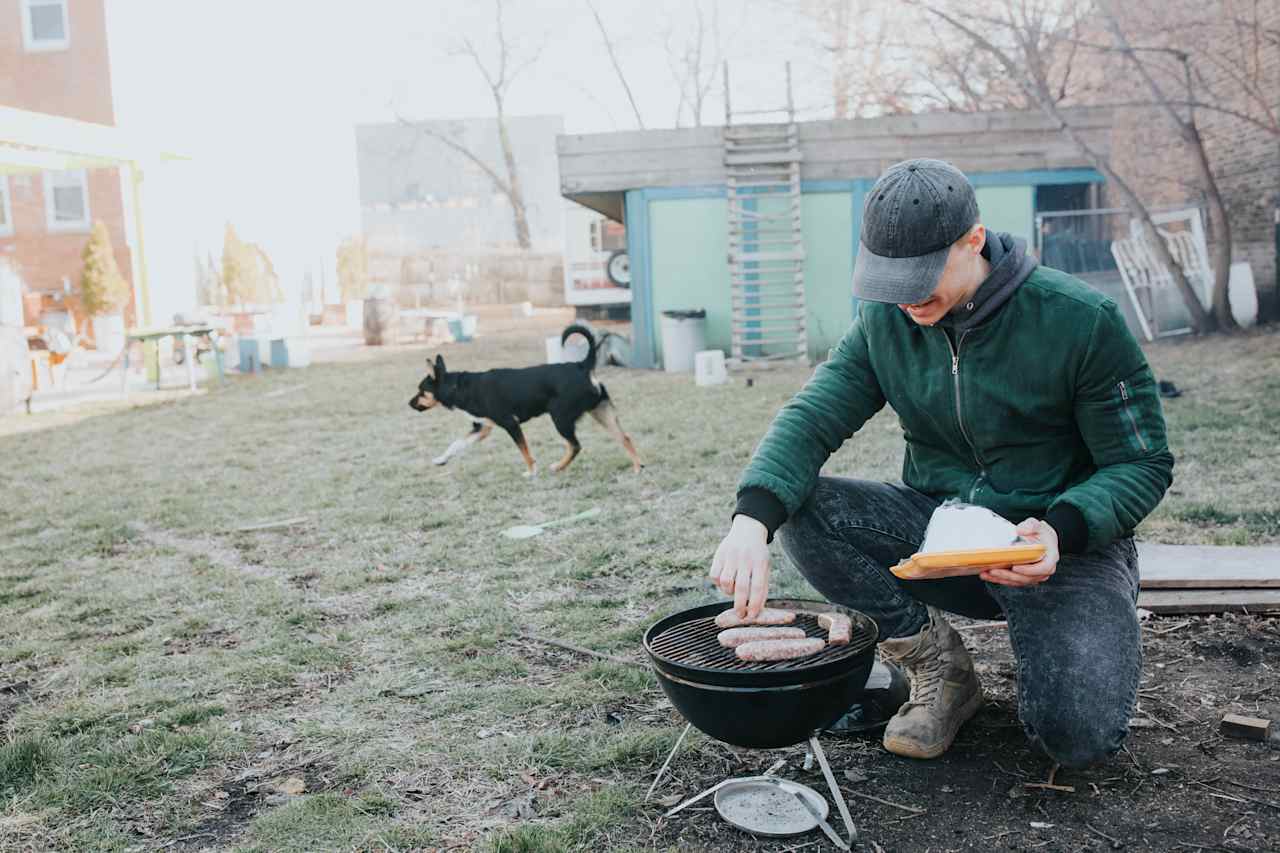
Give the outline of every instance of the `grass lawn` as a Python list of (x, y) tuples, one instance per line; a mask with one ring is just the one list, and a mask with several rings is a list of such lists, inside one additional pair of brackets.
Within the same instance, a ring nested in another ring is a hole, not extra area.
[[(777, 370), (712, 389), (696, 389), (688, 378), (607, 368), (599, 371), (649, 467), (635, 476), (621, 448), (588, 418), (580, 426), (584, 452), (566, 473), (525, 480), (519, 454), (501, 433), (442, 469), (429, 463), (465, 426), (457, 415), (408, 409), (427, 351), (405, 348), (371, 359), (232, 381), (206, 395), (74, 420), (49, 418), (48, 428), (19, 432), (0, 420), (0, 600), (0, 849), (366, 849), (619, 850), (662, 845), (654, 823), (662, 809), (640, 803), (647, 784), (682, 728), (646, 668), (587, 658), (519, 638), (526, 631), (638, 660), (641, 632), (661, 614), (713, 599), (702, 575), (729, 516), (736, 477), (773, 413), (804, 380), (807, 370)], [(1280, 334), (1273, 330), (1236, 338), (1163, 344), (1149, 349), (1157, 374), (1185, 392), (1165, 405), (1177, 464), (1174, 491), (1139, 533), (1158, 541), (1233, 544), (1280, 543)], [(896, 478), (901, 460), (901, 432), (892, 413), (881, 413), (828, 464), (832, 474)], [(455, 369), (539, 363), (547, 327), (533, 326), (443, 351)], [(498, 536), (506, 526), (558, 518), (593, 507), (603, 515), (523, 542)], [(545, 417), (525, 433), (545, 472), (563, 448)], [(686, 749), (699, 760), (734, 766), (723, 747), (699, 736)], [(238, 526), (301, 515), (308, 521), (294, 528), (235, 533)], [(805, 594), (798, 576), (785, 565), (777, 571), (776, 593)]]

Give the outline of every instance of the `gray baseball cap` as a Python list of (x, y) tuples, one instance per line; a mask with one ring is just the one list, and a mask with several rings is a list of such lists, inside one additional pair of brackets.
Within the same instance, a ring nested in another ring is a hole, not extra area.
[(936, 288), (951, 247), (980, 219), (973, 187), (963, 173), (947, 162), (934, 159), (913, 159), (894, 164), (883, 173), (867, 195), (864, 205), (859, 249), (853, 275), (853, 292), (858, 299), (899, 304), (924, 302)]

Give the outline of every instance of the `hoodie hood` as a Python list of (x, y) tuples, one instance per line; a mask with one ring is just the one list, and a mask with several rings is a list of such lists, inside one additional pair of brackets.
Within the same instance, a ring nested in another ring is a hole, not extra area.
[(1038, 265), (1037, 259), (1027, 251), (1026, 241), (1004, 232), (989, 232), (982, 253), (991, 265), (990, 272), (969, 302), (955, 307), (939, 324), (958, 330), (968, 329), (987, 321), (1004, 305)]

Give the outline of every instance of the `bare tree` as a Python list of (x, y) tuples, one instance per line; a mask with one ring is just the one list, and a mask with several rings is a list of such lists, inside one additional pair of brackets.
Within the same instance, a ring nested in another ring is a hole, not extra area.
[(1211, 220), (1217, 229), (1214, 245), (1214, 282), (1212, 294), (1212, 315), (1221, 329), (1230, 330), (1237, 328), (1229, 306), (1228, 285), (1232, 251), (1230, 222), (1218, 183), (1208, 157), (1197, 120), (1196, 108), (1192, 105), (1181, 110), (1173, 104), (1170, 96), (1146, 59), (1154, 52), (1172, 57), (1181, 67), (1185, 99), (1189, 103), (1194, 103), (1196, 92), (1191, 57), (1187, 51), (1172, 48), (1136, 50), (1123, 31), (1109, 0), (1095, 0), (1112, 36), (1116, 50), (1134, 67), (1151, 93), (1152, 100), (1170, 119), (1193, 158), (1208, 202)]
[(905, 17), (899, 6), (870, 0), (775, 0), (778, 7), (810, 25), (805, 41), (811, 43), (816, 54), (827, 58), (830, 65), (832, 109), (835, 118), (840, 119), (881, 114), (910, 112), (913, 106), (909, 99), (908, 83), (911, 77), (903, 44), (892, 36)]
[(463, 37), (457, 50), (458, 54), (469, 57), (481, 74), (491, 93), (494, 102), (498, 137), (503, 163), (501, 167), (503, 173), (469, 148), (462, 140), (425, 122), (414, 122), (398, 116), (401, 123), (439, 142), (472, 162), (490, 179), (496, 189), (507, 198), (512, 208), (516, 240), (521, 249), (529, 250), (532, 245), (526, 204), (507, 124), (506, 101), (510, 88), (516, 79), (536, 61), (541, 51), (540, 47), (519, 58), (517, 46), (511, 40), (504, 26), (504, 0), (495, 0), (497, 58), (495, 63), (486, 63), (471, 37)]
[[(1086, 12), (1085, 3), (1068, 0), (1001, 0), (995, 15), (974, 15), (970, 7), (960, 10), (939, 0), (912, 0), (912, 4), (950, 26), (952, 34), (963, 36), (972, 49), (989, 55), (1019, 88), (1106, 178), (1144, 229), (1157, 259), (1170, 273), (1190, 315), (1193, 328), (1199, 332), (1212, 332), (1220, 326), (1213, 315), (1207, 312), (1187, 277), (1158, 232), (1147, 206), (1134, 188), (1114, 169), (1107, 156), (1100, 152), (1067, 120), (1063, 105), (1067, 92), (1066, 84), (1054, 85), (1053, 73), (1064, 55), (1074, 57), (1073, 46), (1081, 42), (1081, 17)], [(1071, 69), (1058, 70), (1059, 79), (1070, 79)]]
[[(704, 10), (704, 0), (695, 0), (691, 5), (694, 16), (694, 26), (685, 33), (685, 27), (678, 25), (668, 28), (665, 38), (665, 45), (672, 75), (678, 87), (679, 98), (674, 125), (681, 128), (684, 114), (687, 109), (694, 127), (701, 127), (704, 106), (724, 57), (721, 36), (718, 0), (710, 0), (710, 12)], [(684, 34), (679, 38), (675, 35), (678, 28)]]
[(625, 92), (636, 119), (637, 124), (640, 129), (645, 129), (644, 123), (633, 94), (616, 54), (613, 44), (603, 20), (594, 2), (587, 0), (587, 4), (592, 13), (603, 40), (615, 72)]

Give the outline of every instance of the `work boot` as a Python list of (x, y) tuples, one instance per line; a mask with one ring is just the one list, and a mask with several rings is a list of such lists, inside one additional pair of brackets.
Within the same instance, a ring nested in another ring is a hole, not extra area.
[(882, 658), (904, 667), (911, 679), (911, 696), (887, 725), (883, 741), (885, 749), (902, 756), (925, 759), (938, 757), (949, 748), (961, 726), (974, 715), (983, 703), (983, 693), (972, 662), (960, 636), (941, 616), (935, 608), (929, 607), (930, 623), (914, 636), (886, 640), (880, 644)]

